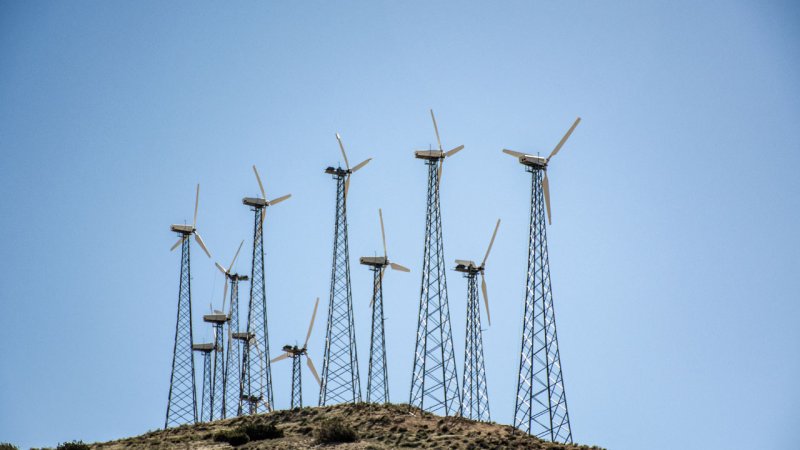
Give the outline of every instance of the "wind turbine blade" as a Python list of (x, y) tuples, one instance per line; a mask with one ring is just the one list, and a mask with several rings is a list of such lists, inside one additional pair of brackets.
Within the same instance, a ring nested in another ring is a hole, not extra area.
[(551, 153), (547, 159), (548, 163), (550, 159), (558, 153), (564, 144), (570, 136), (580, 122), (582, 118), (578, 117), (569, 129), (564, 136)]
[(410, 272), (410, 269), (407, 268), (399, 264), (395, 263), (390, 263), (390, 265), (392, 269), (404, 272)]
[(368, 158), (355, 166), (352, 170), (351, 168), (351, 173), (355, 173), (358, 170), (363, 167), (368, 163), (370, 162), (372, 158)]
[(268, 202), (269, 205), (272, 206), (285, 200), (289, 199), (291, 196), (291, 194), (288, 194), (281, 197), (279, 197)]
[(255, 175), (257, 179), (262, 196), (262, 199), (266, 199), (266, 195), (265, 190), (263, 186), (262, 181), (255, 165), (252, 166)]
[(240, 243), (240, 245), (237, 250), (233, 259), (228, 269), (227, 273), (229, 273), (232, 269), (238, 256), (243, 244), (244, 240), (243, 239)]
[[(222, 303), (223, 309), (224, 311), (224, 306), (227, 299), (228, 283), (227, 276), (224, 280), (223, 298)], [(230, 312), (230, 307), (229, 310)]]
[(488, 258), (489, 254), (491, 250), (498, 230), (500, 223), (500, 219), (498, 219), (498, 220), (488, 247), (484, 258), (481, 264), (482, 268), (485, 264)]
[(443, 166), (444, 158), (441, 158), (440, 161), (438, 173), (437, 184), (437, 188), (440, 184), (440, 183), (442, 176), (443, 170)]
[(340, 135), (336, 132), (336, 137), (341, 150), (341, 152), (345, 161), (346, 167), (349, 171), (350, 167), (349, 164), (343, 144)]
[(307, 353), (306, 355), (306, 359), (307, 365), (310, 370), (315, 378), (318, 384), (321, 386), (321, 380), (310, 357)]
[(546, 171), (543, 179), (542, 184), (546, 206), (548, 219), (548, 223), (552, 226), (550, 200), (549, 183)]
[(488, 299), (487, 286), (485, 280), (484, 274), (485, 273), (481, 272), (481, 287), (484, 299), (488, 323), (491, 327), (491, 320)]
[(289, 357), (289, 353), (284, 353), (269, 361), (272, 363), (274, 363), (285, 359)]
[(182, 244), (182, 243), (186, 238), (187, 237), (183, 236), (170, 248), (170, 251), (174, 251), (178, 246)]
[(349, 173), (346, 177), (345, 182), (345, 189), (344, 196), (346, 200), (348, 194), (350, 181), (350, 175)]
[(194, 212), (193, 227), (193, 228), (196, 227), (196, 223), (198, 211), (199, 201), (199, 194), (200, 186), (198, 182), (196, 189), (196, 200)]
[(228, 271), (227, 271), (217, 262), (215, 262), (216, 267), (224, 274), (222, 275), (227, 275)]
[(386, 242), (385, 235), (384, 224), (382, 216), (382, 211), (379, 207), (379, 216), (381, 228), (382, 238), (384, 250), (384, 257), (388, 259), (388, 255)]
[(517, 158), (521, 158), (522, 157), (526, 154), (507, 149), (503, 149), (502, 152), (506, 154), (510, 155)]
[(445, 153), (444, 157), (450, 157), (454, 155), (460, 151), (464, 148), (464, 145), (461, 145), (457, 147), (452, 149)]
[(303, 348), (306, 348), (312, 331), (317, 311), (319, 303), (319, 298), (317, 297), (309, 326), (306, 338), (304, 343)]
[(211, 255), (209, 251), (205, 245), (201, 237), (198, 233), (195, 232), (194, 235), (197, 242), (201, 247), (207, 255), (211, 259)]
[(432, 108), (430, 111), (437, 139), (438, 147), (441, 152), (442, 150), (442, 145), (440, 139), (438, 128)]

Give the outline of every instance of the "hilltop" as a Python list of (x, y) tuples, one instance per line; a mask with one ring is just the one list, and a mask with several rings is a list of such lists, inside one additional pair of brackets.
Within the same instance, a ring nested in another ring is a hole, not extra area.
[[(233, 445), (219, 441), (248, 426), (260, 426), (282, 436), (245, 443), (235, 447), (242, 450), (259, 449), (299, 449), (322, 448), (375, 450), (401, 448), (493, 449), (504, 448), (555, 450), (600, 450), (596, 447), (549, 443), (520, 432), (510, 426), (478, 422), (456, 417), (441, 417), (406, 405), (345, 404), (333, 406), (276, 411), (268, 414), (241, 417), (150, 432), (140, 436), (91, 445), (92, 449), (115, 450), (142, 448), (177, 449), (230, 449)], [(318, 439), (321, 431), (332, 431), (347, 439), (347, 432), (354, 431), (358, 440), (348, 443), (335, 443), (329, 438), (325, 444)]]

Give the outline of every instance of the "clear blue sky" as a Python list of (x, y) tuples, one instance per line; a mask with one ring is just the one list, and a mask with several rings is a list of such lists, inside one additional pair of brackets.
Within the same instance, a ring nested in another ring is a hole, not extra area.
[[(137, 434), (162, 426), (166, 405), (178, 284), (179, 254), (167, 251), (175, 239), (168, 225), (191, 220), (195, 183), (202, 183), (198, 226), (215, 257), (226, 264), (241, 239), (251, 246), (252, 217), (240, 198), (259, 192), (249, 165), (258, 164), (270, 198), (291, 192), (292, 199), (268, 211), (266, 239), (271, 346), (302, 339), (315, 296), (328, 298), (335, 184), (322, 170), (341, 161), (333, 133), (341, 132), (352, 162), (373, 156), (373, 162), (353, 177), (349, 206), (351, 266), (362, 379), (366, 376), (371, 275), (356, 259), (381, 249), (377, 209), (384, 209), (390, 257), (413, 270), (388, 274), (385, 284), (391, 398), (408, 401), (422, 256), (425, 168), (410, 151), (436, 142), (427, 109), (435, 109), (445, 147), (467, 146), (447, 164), (441, 188), (446, 259), (480, 259), (498, 216), (503, 220), (487, 272), (494, 325), (484, 332), (492, 419), (507, 424), (512, 419), (525, 276), (529, 177), (501, 148), (547, 153), (578, 114), (584, 120), (550, 168), (554, 223), (547, 231), (563, 367), (575, 440), (616, 449), (790, 448), (800, 440), (800, 347), (798, 178), (800, 105), (800, 9), (789, 2), (405, 2), (219, 3), (1, 1), (0, 8), (0, 301), (6, 317), (0, 329), (0, 439), (24, 446), (52, 445), (67, 440), (99, 441)], [(197, 341), (212, 335), (199, 316), (221, 300), (223, 278), (194, 246), (193, 283)], [(449, 271), (448, 284), (459, 372), (463, 363), (466, 280)], [(277, 407), (287, 407), (291, 364), (274, 365)], [(317, 325), (309, 350), (321, 366), (325, 327)], [(316, 398), (317, 388), (305, 373), (306, 400)], [(245, 257), (237, 269), (250, 271)]]

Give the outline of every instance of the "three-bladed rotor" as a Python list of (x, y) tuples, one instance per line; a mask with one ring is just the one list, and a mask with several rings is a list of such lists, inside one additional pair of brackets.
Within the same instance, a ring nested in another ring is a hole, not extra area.
[[(359, 170), (372, 160), (369, 158), (361, 162), (352, 168), (350, 168), (348, 159), (339, 133), (336, 133), (335, 135), (345, 162), (346, 170), (344, 171), (345, 181), (345, 188), (344, 195), (346, 199), (349, 190), (350, 178), (351, 175)], [(336, 172), (331, 168), (327, 172), (334, 173)]]
[(532, 167), (540, 168), (545, 171), (542, 185), (546, 206), (548, 219), (548, 223), (552, 225), (551, 214), (551, 210), (549, 186), (549, 182), (546, 170), (550, 160), (557, 154), (580, 122), (582, 118), (578, 117), (547, 158), (527, 154), (507, 149), (501, 150), (507, 154), (517, 158), (521, 164)]
[(307, 346), (312, 332), (319, 303), (319, 298), (317, 298), (315, 304), (306, 337), (305, 341), (302, 347), (287, 345), (283, 347), (284, 353), (271, 360), (272, 364), (273, 363), (292, 357), (300, 357), (304, 354), (306, 357), (306, 363), (309, 369), (316, 380), (321, 387), (321, 380), (313, 363), (308, 353)]
[[(362, 264), (380, 268), (380, 280), (381, 284), (384, 275), (385, 269), (388, 266), (395, 270), (403, 272), (410, 272), (410, 269), (397, 263), (391, 262), (388, 258), (388, 254), (386, 242), (385, 229), (382, 215), (382, 211), (379, 207), (379, 219), (381, 227), (381, 231), (384, 253), (384, 257), (360, 257), (360, 263)], [(370, 307), (372, 307), (374, 299), (370, 303)]]
[(443, 163), (445, 159), (454, 155), (463, 149), (465, 145), (460, 145), (446, 152), (443, 149), (438, 129), (438, 126), (432, 108), (430, 112), (435, 132), (437, 138), (438, 150), (419, 150), (415, 151), (415, 156), (420, 159), (437, 160), (439, 161), (439, 165), (437, 182), (437, 186), (439, 185), (442, 177), (443, 167)]
[(455, 260), (457, 265), (455, 270), (462, 272), (472, 274), (479, 273), (481, 277), (481, 287), (485, 305), (488, 322), (491, 325), (490, 313), (488, 299), (488, 292), (484, 274), (487, 260), (494, 243), (501, 220), (498, 219), (488, 247), (483, 260), (480, 265), (476, 265), (472, 260)]
[(291, 197), (291, 193), (271, 200), (266, 200), (266, 192), (258, 171), (254, 164), (252, 168), (258, 183), (261, 194), (261, 197), (256, 198), (246, 197), (243, 200), (243, 204), (256, 208), (264, 208), (265, 210), (261, 216), (261, 226), (264, 223), (266, 207), (275, 205)]
[[(226, 269), (220, 264), (216, 261), (215, 264), (219, 271), (222, 272), (225, 277), (225, 280), (223, 294), (223, 299), (222, 303), (224, 311), (225, 302), (227, 298), (227, 291), (228, 285), (227, 281), (233, 279), (235, 275), (238, 278), (242, 278), (232, 273), (232, 270), (244, 242), (244, 240), (242, 240), (228, 268)], [(230, 313), (230, 304), (228, 310)]]
[(196, 188), (196, 198), (193, 221), (192, 225), (171, 225), (171, 230), (179, 233), (182, 235), (179, 239), (170, 249), (170, 252), (174, 250), (193, 234), (196, 241), (207, 255), (211, 259), (211, 255), (202, 238), (199, 234), (196, 227), (199, 203), (199, 195), (200, 185), (198, 184)]

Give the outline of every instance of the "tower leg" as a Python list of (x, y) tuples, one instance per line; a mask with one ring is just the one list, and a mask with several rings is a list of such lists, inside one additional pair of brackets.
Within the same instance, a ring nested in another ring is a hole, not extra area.
[(292, 387), (291, 408), (302, 408), (302, 388), (301, 359), (302, 355), (292, 356)]
[(232, 334), (239, 332), (239, 312), (238, 289), (238, 280), (232, 279), (230, 283), (231, 288), (230, 307), (229, 311), (230, 319), (227, 325), (228, 330), (227, 335), (228, 342), (225, 366), (225, 374), (224, 389), (225, 393), (224, 400), (226, 412), (226, 416), (236, 416), (241, 415), (241, 372), (242, 366), (241, 362), (242, 354), (240, 347), (232, 338)]
[(370, 356), (368, 370), (367, 402), (384, 403), (389, 403), (388, 378), (386, 360), (386, 352), (384, 328), (384, 320), (382, 294), (382, 273), (385, 268), (374, 267), (373, 272), (374, 276), (373, 285), (372, 314), (372, 321), (370, 345)]
[(214, 361), (212, 385), (211, 414), (210, 420), (220, 419), (224, 419), (226, 411), (225, 404), (225, 371), (226, 373), (225, 362), (223, 324), (215, 324), (215, 338)]
[(213, 389), (211, 383), (211, 359), (210, 352), (203, 352), (203, 378), (201, 412), (201, 421), (208, 421), (212, 420), (213, 396)]
[(194, 359), (192, 347), (193, 343), (191, 319), (191, 308), (190, 241), (188, 235), (181, 244), (181, 266), (177, 315), (170, 385), (165, 423), (165, 428), (184, 424), (197, 422), (197, 414)]
[(515, 427), (543, 439), (556, 442), (572, 442), (572, 437), (558, 347), (550, 277), (546, 234), (544, 197), (542, 189), (543, 171), (531, 168), (532, 185), (528, 267), (525, 296), (525, 307), (515, 410)]
[(250, 390), (247, 395), (261, 398), (257, 405), (256, 412), (272, 412), (273, 399), (267, 315), (264, 266), (263, 235), (263, 226), (262, 217), (265, 208), (255, 208), (254, 239), (252, 262), (251, 284), (250, 299), (247, 324), (247, 331), (254, 334), (254, 347), (249, 356)]
[(428, 184), (426, 226), (418, 324), (409, 403), (414, 406), (433, 412), (445, 415), (460, 415), (462, 410), (454, 353), (447, 292), (443, 246), (438, 179), (438, 162), (428, 160)]
[(490, 416), (486, 380), (479, 303), (479, 298), (476, 273), (467, 274), (468, 286), (467, 323), (466, 339), (462, 406), (464, 417), (481, 421), (491, 421)]

